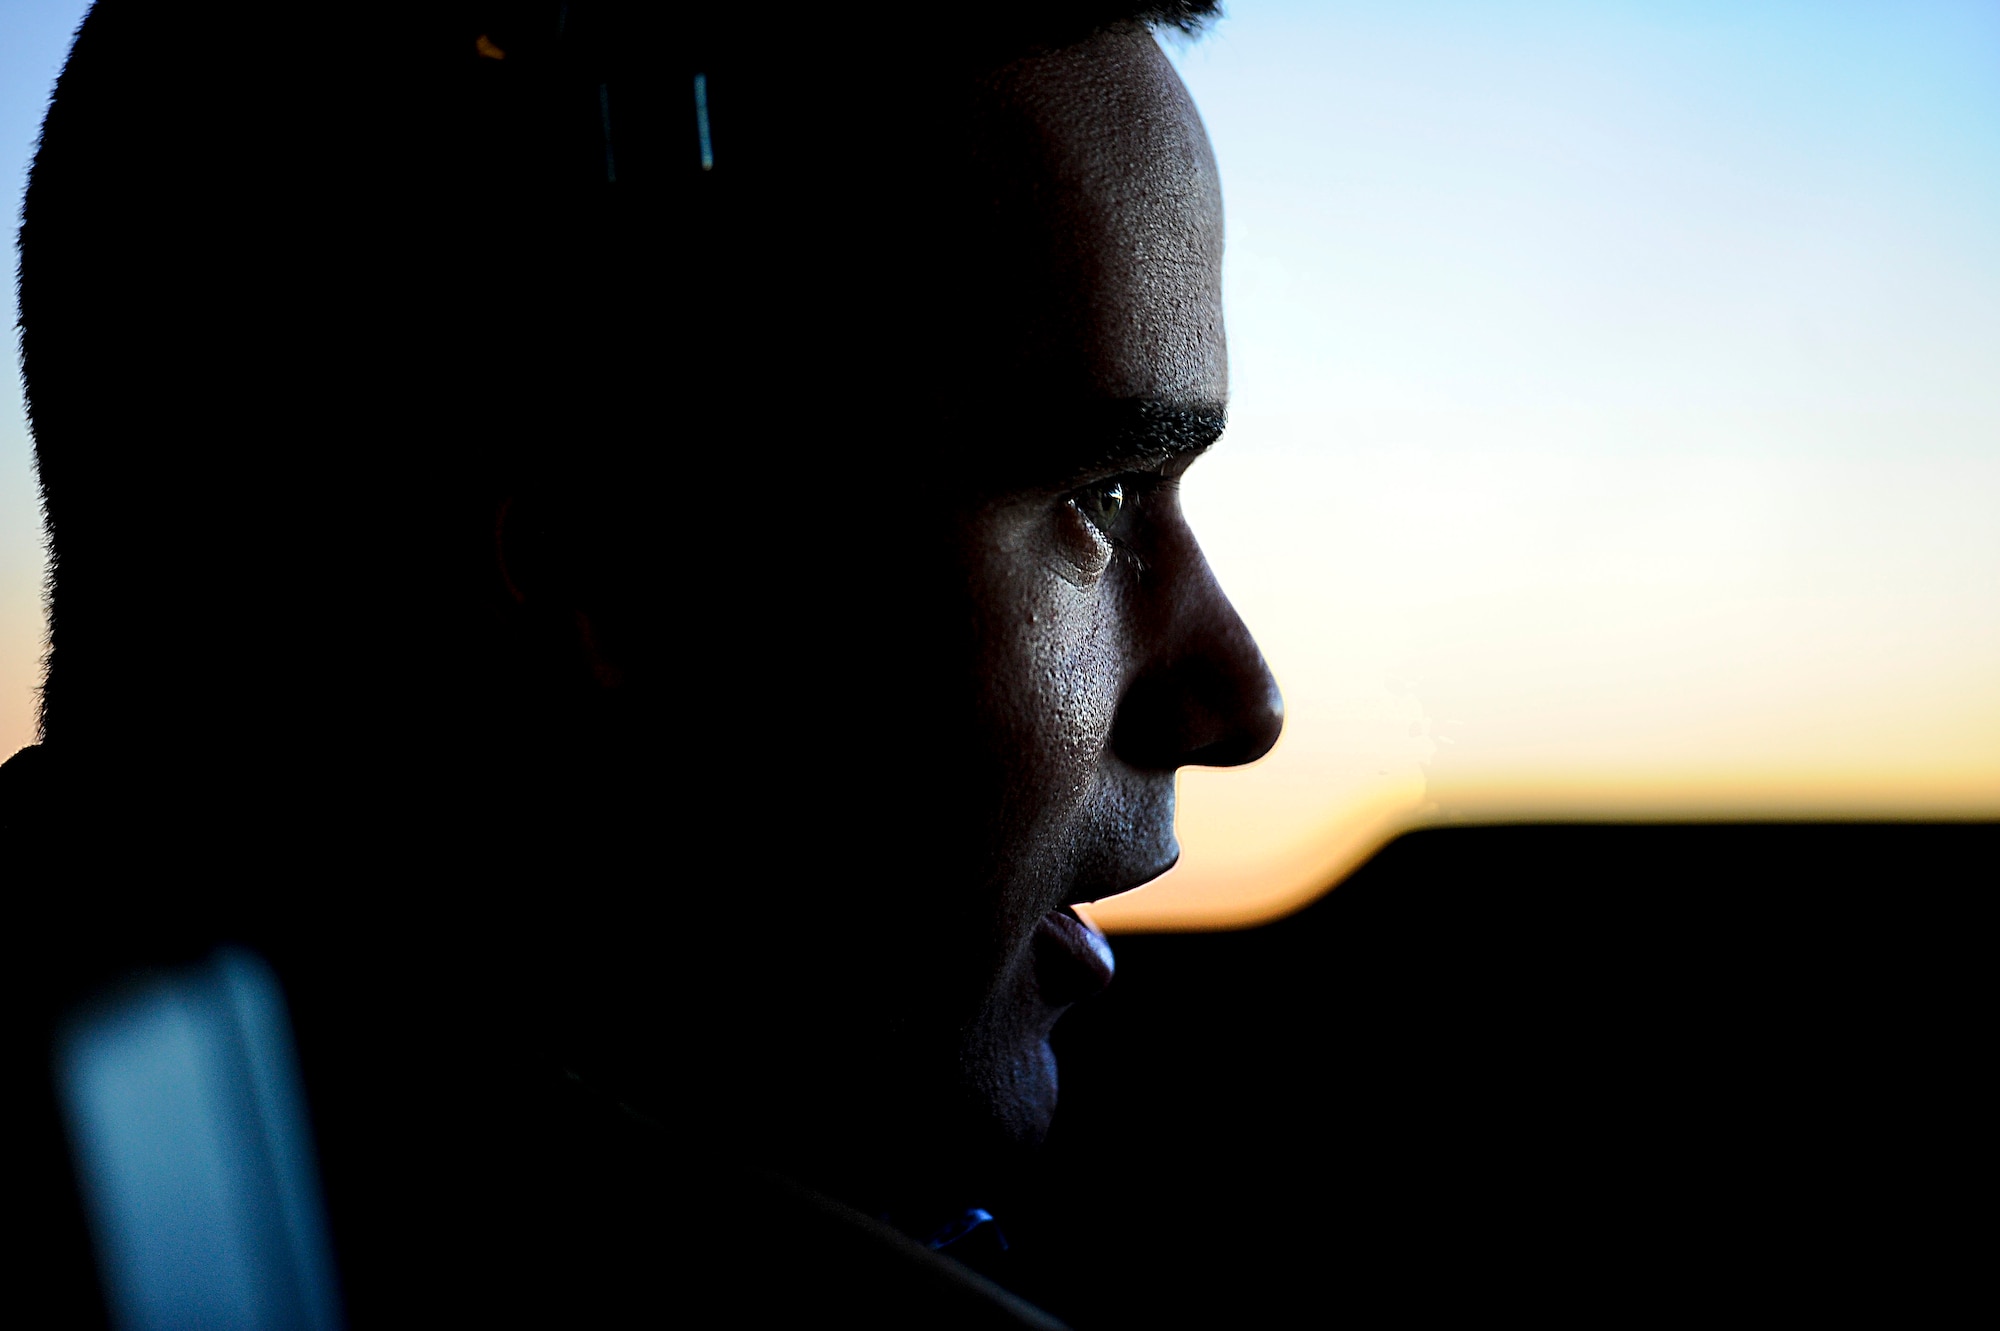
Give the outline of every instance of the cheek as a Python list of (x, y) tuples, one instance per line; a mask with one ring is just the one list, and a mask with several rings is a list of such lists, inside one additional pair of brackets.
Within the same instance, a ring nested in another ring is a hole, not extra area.
[(1023, 943), (1028, 928), (1069, 886), (1103, 795), (1105, 759), (1126, 676), (1121, 567), (1114, 559), (1094, 577), (1081, 578), (1076, 536), (1061, 526), (1062, 515), (1041, 507), (1025, 514), (1001, 514), (973, 532), (964, 546), (975, 632), (968, 681), (979, 719), (976, 762), (981, 770), (971, 800), (984, 826), (974, 873), (991, 887), (977, 896), (996, 942)]
[(1005, 676), (1012, 686), (994, 691), (993, 701), (1008, 711), (1001, 724), (1011, 737), (1007, 757), (1019, 787), (1017, 795), (1042, 818), (1057, 816), (1087, 801), (1111, 732), (1123, 674), (1114, 598), (1102, 581), (1080, 588), (1059, 577), (1048, 577), (1023, 588), (1014, 603), (1014, 630), (1003, 660), (989, 663), (995, 685)]

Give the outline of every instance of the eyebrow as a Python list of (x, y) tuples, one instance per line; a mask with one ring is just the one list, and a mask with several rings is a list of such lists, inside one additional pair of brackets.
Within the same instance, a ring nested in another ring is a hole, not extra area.
[(1072, 458), (1083, 466), (1094, 469), (1130, 462), (1155, 462), (1205, 451), (1222, 435), (1226, 426), (1226, 408), (1219, 402), (1186, 403), (1136, 397), (1081, 405), (1061, 432), (1075, 449)]
[(1172, 459), (1200, 454), (1224, 432), (1227, 412), (1223, 402), (1137, 398), (1018, 401), (969, 420), (961, 416), (948, 429), (971, 448), (957, 454), (962, 477), (982, 492), (1065, 489), (1114, 472), (1151, 470)]

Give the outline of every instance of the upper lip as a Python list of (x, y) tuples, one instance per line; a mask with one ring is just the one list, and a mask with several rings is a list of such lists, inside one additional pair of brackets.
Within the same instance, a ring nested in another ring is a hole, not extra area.
[(1108, 886), (1101, 882), (1074, 885), (1069, 894), (1055, 909), (1061, 912), (1074, 915), (1074, 906), (1104, 899), (1137, 889), (1157, 879), (1174, 867), (1180, 857), (1177, 845), (1173, 854), (1157, 866), (1135, 873), (1121, 874)]

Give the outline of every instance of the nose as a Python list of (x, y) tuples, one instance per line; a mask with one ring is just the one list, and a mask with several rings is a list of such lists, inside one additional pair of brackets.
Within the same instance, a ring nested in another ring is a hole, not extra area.
[(1226, 767), (1251, 763), (1271, 750), (1283, 727), (1283, 699), (1252, 635), (1217, 582), (1204, 556), (1188, 535), (1184, 560), (1163, 561), (1153, 569), (1149, 612), (1138, 617), (1147, 640), (1139, 645), (1140, 666), (1123, 699), (1113, 725), (1112, 748), (1123, 760), (1140, 769), (1167, 770), (1189, 765)]

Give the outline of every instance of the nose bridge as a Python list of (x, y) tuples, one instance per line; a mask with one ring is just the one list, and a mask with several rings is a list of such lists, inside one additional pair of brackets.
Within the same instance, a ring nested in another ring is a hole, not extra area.
[(1136, 672), (1121, 704), (1113, 734), (1113, 749), (1128, 762), (1141, 768), (1168, 769), (1189, 765), (1234, 767), (1261, 758), (1276, 742), (1283, 723), (1283, 699), (1250, 630), (1224, 592), (1190, 531), (1180, 524), (1171, 552), (1163, 551), (1141, 595), (1151, 602), (1137, 618), (1143, 640), (1135, 644)]

